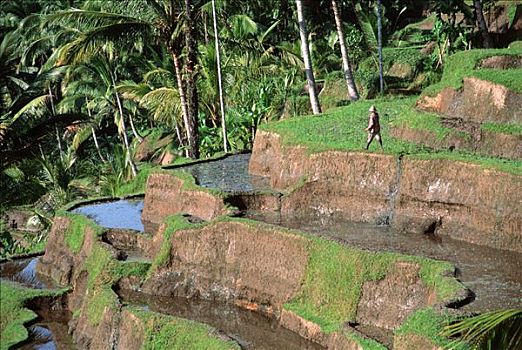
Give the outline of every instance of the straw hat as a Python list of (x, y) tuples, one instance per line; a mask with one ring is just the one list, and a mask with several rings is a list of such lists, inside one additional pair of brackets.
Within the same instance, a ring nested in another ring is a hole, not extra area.
[(375, 106), (373, 105), (369, 108), (369, 112), (376, 112), (377, 111)]

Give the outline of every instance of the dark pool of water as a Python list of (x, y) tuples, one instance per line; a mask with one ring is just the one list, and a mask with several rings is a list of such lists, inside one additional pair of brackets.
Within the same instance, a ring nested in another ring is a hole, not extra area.
[[(76, 349), (68, 332), (68, 328), (67, 323), (70, 318), (70, 313), (66, 310), (34, 310), (38, 316), (37, 322), (28, 327), (29, 339), (17, 348), (27, 350), (31, 349), (42, 350), (72, 350)], [(36, 289), (52, 289), (60, 287), (50, 279), (37, 273), (36, 268), (39, 258), (29, 258), (5, 262), (0, 265), (0, 279), (18, 284), (24, 287)]]
[(34, 258), (22, 259), (10, 261), (0, 264), (0, 279), (17, 283), (25, 287), (37, 289), (50, 289), (58, 287), (53, 281), (45, 276), (38, 274), (36, 270), (36, 267), (39, 257)]
[(195, 177), (197, 184), (203, 187), (220, 189), (226, 192), (250, 192), (266, 190), (270, 189), (269, 179), (264, 177), (252, 175), (248, 174), (248, 166), (251, 154), (236, 154), (220, 160), (196, 164), (183, 167), (178, 169), (190, 173)]
[(95, 221), (99, 225), (106, 228), (130, 229), (142, 232), (145, 230), (141, 219), (141, 215), (143, 208), (143, 199), (133, 199), (131, 200), (119, 200), (102, 203), (97, 203), (84, 205), (72, 210), (72, 212), (85, 215)]
[(77, 349), (71, 337), (68, 332), (68, 328), (67, 323), (43, 320), (27, 328), (28, 329), (29, 337), (29, 341), (15, 349), (22, 350), (73, 350)]
[(476, 299), (463, 309), (480, 312), (490, 310), (504, 308), (522, 308), (522, 254), (472, 244), (443, 237), (432, 237), (425, 235), (400, 233), (387, 226), (379, 226), (371, 224), (349, 222), (337, 219), (320, 218), (282, 218), (277, 215), (257, 212), (245, 214), (250, 218), (310, 233), (332, 239), (348, 245), (372, 251), (389, 251), (447, 261), (454, 263), (458, 270), (458, 278), (471, 290), (475, 293)]
[(231, 304), (181, 298), (152, 296), (127, 290), (119, 290), (118, 295), (128, 304), (139, 306), (144, 309), (204, 323), (213, 327), (235, 341), (244, 349), (288, 350), (299, 349), (319, 350), (324, 348), (314, 343), (305, 340), (295, 333), (280, 326), (277, 321), (261, 314), (243, 309)]

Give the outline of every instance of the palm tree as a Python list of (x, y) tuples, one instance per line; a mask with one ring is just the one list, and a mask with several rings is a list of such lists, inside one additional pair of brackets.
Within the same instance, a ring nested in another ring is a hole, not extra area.
[(377, 0), (377, 17), (378, 39), (378, 43), (379, 65), (379, 74), (380, 88), (380, 92), (382, 93), (384, 92), (384, 88), (383, 65), (383, 54), (382, 50), (383, 46), (382, 37), (382, 7), (381, 0)]
[(483, 39), (484, 47), (487, 48), (492, 48), (495, 46), (494, 45), (489, 34), (489, 33), (486, 22), (484, 17), (482, 4), (480, 0), (474, 0), (473, 2), (475, 11), (475, 15), (479, 30), (481, 33)]
[[(110, 118), (112, 117), (117, 127), (127, 154), (126, 157), (133, 176), (137, 175), (137, 168), (132, 158), (130, 143), (128, 138), (123, 105), (120, 95), (116, 87), (116, 70), (110, 60), (103, 55), (99, 55), (90, 59), (88, 63), (81, 64), (71, 67), (71, 71), (69, 79), (77, 79), (75, 83), (66, 84), (65, 95), (65, 99), (60, 106), (66, 110), (71, 105), (75, 106), (77, 99), (81, 102), (86, 98), (91, 100), (96, 109), (97, 118)], [(85, 105), (91, 117), (93, 111), (90, 105)], [(84, 125), (92, 132), (90, 125)]]
[(296, 3), (299, 29), (301, 41), (301, 50), (305, 68), (308, 84), (308, 91), (310, 96), (310, 100), (312, 108), (314, 114), (321, 114), (321, 109), (318, 97), (317, 89), (314, 76), (310, 54), (308, 42), (308, 36), (304, 14), (302, 0), (296, 0)]
[(123, 2), (109, 2), (98, 4), (110, 11), (92, 10), (78, 10), (58, 12), (47, 17), (47, 22), (65, 21), (68, 25), (77, 20), (77, 26), (84, 29), (76, 38), (64, 47), (58, 60), (61, 64), (83, 59), (103, 50), (108, 42), (119, 45), (123, 49), (133, 48), (136, 44), (151, 41), (167, 49), (172, 59), (177, 79), (177, 85), (188, 143), (188, 154), (195, 159), (199, 156), (198, 125), (197, 60), (195, 26), (194, 5), (191, 0), (184, 0), (184, 12), (177, 5), (175, 1), (149, 0), (145, 2), (138, 0)]
[(220, 106), (222, 121), (223, 139), (224, 151), (228, 153), (227, 138), (226, 125), (224, 103), (222, 82), (221, 63), (220, 50), (219, 39), (219, 35), (217, 23), (217, 18), (216, 11), (215, 0), (212, 0), (212, 6), (213, 20), (215, 40), (216, 61), (218, 78), (219, 95), (220, 101)]
[(349, 58), (348, 50), (346, 46), (345, 41), (343, 26), (340, 14), (340, 10), (338, 4), (336, 0), (331, 0), (335, 20), (336, 24), (341, 53), (343, 64), (343, 69), (346, 82), (350, 99), (355, 101), (359, 99), (359, 97), (355, 83), (353, 77), (352, 70)]
[(199, 158), (199, 136), (198, 129), (199, 123), (198, 119), (199, 107), (198, 99), (197, 78), (198, 73), (196, 68), (198, 59), (196, 36), (196, 23), (194, 11), (194, 5), (192, 0), (185, 0), (185, 35), (186, 57), (185, 67), (186, 73), (186, 84), (188, 108), (188, 116), (189, 116), (187, 125), (188, 143), (188, 153), (191, 158)]

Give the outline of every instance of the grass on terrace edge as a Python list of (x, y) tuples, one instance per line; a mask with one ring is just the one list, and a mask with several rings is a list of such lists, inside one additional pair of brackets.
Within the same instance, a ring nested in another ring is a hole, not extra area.
[[(517, 136), (522, 136), (522, 125), (518, 124), (503, 124), (491, 122), (486, 122), (481, 125), (481, 129), (484, 131), (506, 134)], [(521, 81), (522, 83), (522, 79), (521, 77)]]
[[(508, 49), (490, 49), (472, 50), (459, 52), (449, 57), (446, 61), (441, 81), (438, 83), (430, 86), (423, 91), (423, 95), (434, 96), (445, 88), (449, 87), (458, 90), (462, 87), (463, 79), (470, 76), (480, 75), (481, 79), (504, 85), (509, 89), (520, 92), (522, 88), (519, 80), (510, 78), (505, 74), (497, 74), (497, 69), (482, 69), (477, 67), (484, 58), (495, 56), (522, 56), (522, 49), (518, 48), (512, 48)], [(520, 68), (516, 76), (520, 77)]]
[[(368, 110), (371, 105), (376, 105), (381, 117), (381, 130), (384, 146), (384, 153), (397, 156), (402, 154), (419, 159), (445, 159), (473, 163), (483, 167), (522, 176), (522, 161), (515, 161), (477, 155), (458, 151), (450, 152), (441, 151), (437, 152), (415, 144), (391, 137), (388, 129), (395, 124), (406, 121), (412, 121), (414, 127), (433, 131), (442, 137), (449, 132), (448, 128), (442, 127), (434, 114), (424, 112), (414, 109), (415, 97), (408, 98), (386, 98), (374, 100), (359, 101), (348, 106), (333, 109), (323, 114), (285, 119), (277, 122), (262, 125), (260, 129), (281, 134), (283, 144), (291, 146), (299, 145), (306, 147), (309, 153), (317, 153), (333, 150), (342, 151), (369, 152), (364, 149), (367, 135), (364, 129), (367, 125)], [(370, 152), (381, 152), (378, 144), (375, 140), (370, 147)]]
[(36, 319), (37, 315), (32, 311), (24, 307), (25, 303), (32, 298), (40, 296), (57, 296), (65, 292), (65, 290), (58, 290), (54, 291), (30, 289), (17, 286), (5, 281), (0, 281), (0, 350), (6, 350), (23, 341), (29, 336), (24, 324)]
[(206, 349), (221, 350), (240, 349), (239, 345), (233, 341), (228, 341), (218, 338), (215, 330), (207, 325), (193, 321), (148, 311), (147, 312), (134, 307), (126, 307), (125, 310), (137, 316), (143, 323), (145, 332), (144, 341), (141, 347), (142, 350), (165, 349)]
[(389, 270), (397, 261), (417, 263), (420, 267), (419, 274), (424, 284), (436, 291), (437, 301), (452, 300), (464, 287), (454, 278), (442, 276), (448, 271), (452, 271), (454, 267), (449, 263), (423, 258), (392, 253), (376, 253), (342, 246), (337, 243), (313, 237), (309, 237), (308, 249), (309, 253), (309, 260), (302, 286), (296, 297), (285, 305), (285, 308), (296, 313), (306, 319), (319, 324), (324, 332), (329, 333), (340, 330), (346, 321), (355, 321), (357, 310), (357, 306), (361, 297), (363, 284), (368, 281), (377, 281), (385, 277)]

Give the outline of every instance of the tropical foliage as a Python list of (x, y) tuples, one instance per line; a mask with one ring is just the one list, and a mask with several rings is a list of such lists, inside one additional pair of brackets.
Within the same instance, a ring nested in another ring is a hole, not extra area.
[[(448, 53), (475, 46), (480, 37), (468, 23), (478, 20), (473, 8), (491, 6), (492, 1), (467, 2), (459, 0), (426, 1), (400, 0), (382, 0), (381, 32), (378, 27), (377, 1), (216, 0), (214, 13), (211, 0), (32, 0), (22, 1), (8, 0), (0, 3), (0, 183), (2, 187), (1, 212), (14, 205), (48, 203), (54, 208), (75, 198), (96, 195), (113, 195), (149, 166), (139, 162), (174, 160), (179, 157), (207, 157), (224, 150), (235, 151), (251, 148), (257, 128), (264, 122), (312, 113), (308, 92), (313, 90), (304, 72), (312, 73), (316, 80), (318, 101), (323, 110), (377, 94), (379, 89), (378, 33), (382, 34), (385, 89), (418, 89), (436, 80)], [(398, 79), (386, 74), (398, 62), (413, 66), (412, 78)], [(428, 30), (414, 26), (424, 18), (419, 10), (432, 11), (435, 24)], [(436, 42), (437, 51), (419, 55), (419, 50), (430, 41)], [(222, 93), (218, 87), (217, 51), (221, 54)], [(296, 4), (300, 9), (300, 22), (308, 28), (301, 38)], [(212, 24), (215, 13), (217, 33)], [(219, 113), (223, 104), (225, 117)], [(414, 80), (422, 75), (425, 80)]]

